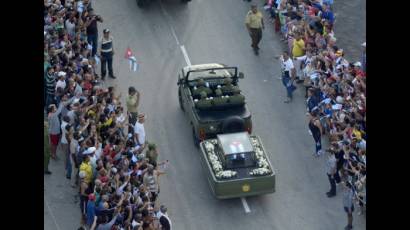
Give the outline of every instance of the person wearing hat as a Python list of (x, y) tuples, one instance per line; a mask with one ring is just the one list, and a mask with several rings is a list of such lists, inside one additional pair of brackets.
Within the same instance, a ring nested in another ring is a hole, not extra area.
[(210, 88), (206, 87), (206, 83), (205, 83), (204, 79), (200, 78), (197, 83), (197, 88), (194, 88), (193, 92), (193, 96), (196, 97), (200, 96), (201, 91), (202, 92), (204, 92), (208, 95), (212, 93), (212, 90)]
[(213, 100), (213, 104), (218, 107), (225, 105), (227, 103), (228, 99), (227, 97), (222, 97), (223, 95), (221, 89), (216, 89), (215, 92), (216, 97)]
[(232, 83), (232, 79), (230, 78), (225, 78), (224, 81), (224, 85), (220, 88), (222, 92), (223, 95), (230, 95), (234, 93), (234, 91), (239, 91), (239, 87), (238, 86), (234, 86)]
[(145, 130), (144, 126), (145, 118), (145, 114), (142, 113), (138, 115), (138, 121), (135, 123), (134, 128), (134, 140), (137, 146), (136, 148), (140, 151), (141, 151), (145, 148), (146, 138)]
[(201, 91), (200, 94), (201, 97), (199, 101), (196, 102), (196, 107), (201, 110), (207, 109), (211, 107), (212, 106), (212, 102), (207, 97), (207, 93), (205, 91)]
[(95, 147), (91, 147), (84, 151), (83, 154), (83, 161), (80, 166), (80, 169), (78, 170), (85, 172), (86, 174), (84, 181), (88, 184), (90, 184), (93, 178), (93, 173), (92, 166), (90, 160), (90, 153), (91, 155), (94, 151), (95, 153)]
[(251, 46), (253, 49), (255, 54), (258, 55), (259, 51), (259, 49), (258, 45), (261, 40), (262, 36), (262, 29), (264, 29), (264, 24), (262, 12), (258, 11), (256, 3), (251, 5), (251, 9), (247, 14), (245, 20), (245, 24), (250, 36), (252, 40), (252, 42)]
[(128, 133), (132, 133), (133, 131), (132, 125), (136, 123), (138, 114), (138, 109), (140, 98), (140, 93), (132, 86), (131, 85), (128, 89), (128, 97), (126, 98), (126, 102), (127, 110), (129, 118), (128, 123), (130, 124), (129, 126)]
[(238, 106), (244, 105), (245, 103), (245, 96), (239, 93), (241, 92), (237, 91), (234, 91), (234, 95), (230, 96), (228, 100), (230, 104)]
[(100, 50), (101, 62), (101, 77), (103, 81), (105, 79), (106, 71), (106, 66), (108, 66), (109, 76), (114, 79), (116, 78), (113, 73), (112, 63), (113, 61), (114, 49), (113, 42), (113, 38), (114, 37), (110, 36), (110, 33), (109, 29), (104, 29), (103, 34), (103, 36), (100, 41), (101, 45), (99, 49)]

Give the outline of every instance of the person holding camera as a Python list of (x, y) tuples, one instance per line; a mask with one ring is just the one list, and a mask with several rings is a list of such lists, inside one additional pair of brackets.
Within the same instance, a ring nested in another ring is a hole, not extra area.
[(103, 21), (102, 17), (99, 15), (95, 15), (93, 10), (94, 9), (90, 8), (86, 17), (86, 21), (84, 25), (86, 27), (87, 37), (87, 42), (92, 45), (92, 57), (94, 57), (97, 51), (98, 37), (98, 29), (97, 22), (98, 22), (102, 23)]

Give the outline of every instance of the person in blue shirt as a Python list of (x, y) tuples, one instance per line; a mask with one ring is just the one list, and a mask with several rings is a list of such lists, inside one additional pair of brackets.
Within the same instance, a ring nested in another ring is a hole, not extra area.
[(89, 194), (88, 199), (86, 210), (86, 218), (87, 216), (86, 222), (88, 226), (90, 226), (92, 225), (94, 221), (95, 211), (95, 200), (96, 198), (94, 194)]
[(324, 4), (323, 7), (323, 11), (321, 17), (321, 18), (326, 20), (329, 21), (330, 24), (333, 24), (334, 22), (334, 15), (332, 11), (330, 10), (330, 6), (326, 4)]

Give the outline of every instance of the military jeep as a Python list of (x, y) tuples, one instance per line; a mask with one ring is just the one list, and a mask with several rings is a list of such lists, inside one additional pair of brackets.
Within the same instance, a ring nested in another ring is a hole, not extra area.
[(186, 114), (192, 127), (192, 132), (195, 145), (198, 146), (200, 142), (210, 138), (216, 137), (217, 134), (226, 133), (232, 133), (246, 131), (250, 134), (252, 130), (251, 114), (246, 104), (245, 98), (238, 86), (239, 79), (244, 77), (243, 73), (238, 72), (237, 67), (228, 67), (222, 64), (217, 64), (209, 64), (193, 65), (184, 67), (179, 75), (178, 84), (179, 88), (178, 93), (180, 107)]

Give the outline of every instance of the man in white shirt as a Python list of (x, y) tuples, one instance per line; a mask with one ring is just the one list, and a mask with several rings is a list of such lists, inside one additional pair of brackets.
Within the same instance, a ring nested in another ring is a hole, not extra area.
[(136, 149), (139, 149), (137, 150), (142, 151), (145, 147), (146, 137), (144, 125), (145, 119), (145, 114), (142, 113), (138, 115), (138, 121), (135, 123), (134, 128), (134, 140), (136, 144)]
[(167, 208), (163, 205), (161, 205), (156, 217), (157, 217), (160, 223), (161, 227), (162, 230), (171, 230), (172, 228), (172, 224), (170, 219), (167, 213)]
[[(69, 125), (69, 120), (71, 119), (67, 116), (64, 116), (61, 125), (61, 129), (62, 135), (60, 145), (61, 143), (61, 148), (62, 156), (64, 159), (64, 163), (66, 171), (66, 175), (67, 179), (70, 179), (71, 177), (71, 165), (69, 165), (69, 143), (67, 137), (68, 132), (66, 127)], [(68, 169), (68, 166), (70, 166), (70, 169)]]
[(57, 88), (62, 88), (64, 90), (66, 88), (66, 84), (65, 79), (66, 73), (62, 71), (61, 70), (58, 74), (58, 79), (59, 79), (56, 84), (56, 88), (55, 88), (57, 92)]
[(287, 98), (288, 99), (283, 102), (287, 103), (291, 102), (292, 98), (292, 94), (295, 89), (296, 89), (294, 85), (293, 84), (294, 79), (295, 81), (296, 74), (296, 70), (293, 63), (292, 59), (289, 56), (286, 50), (280, 58), (281, 62), (282, 78), (282, 82), (285, 87), (287, 91)]

